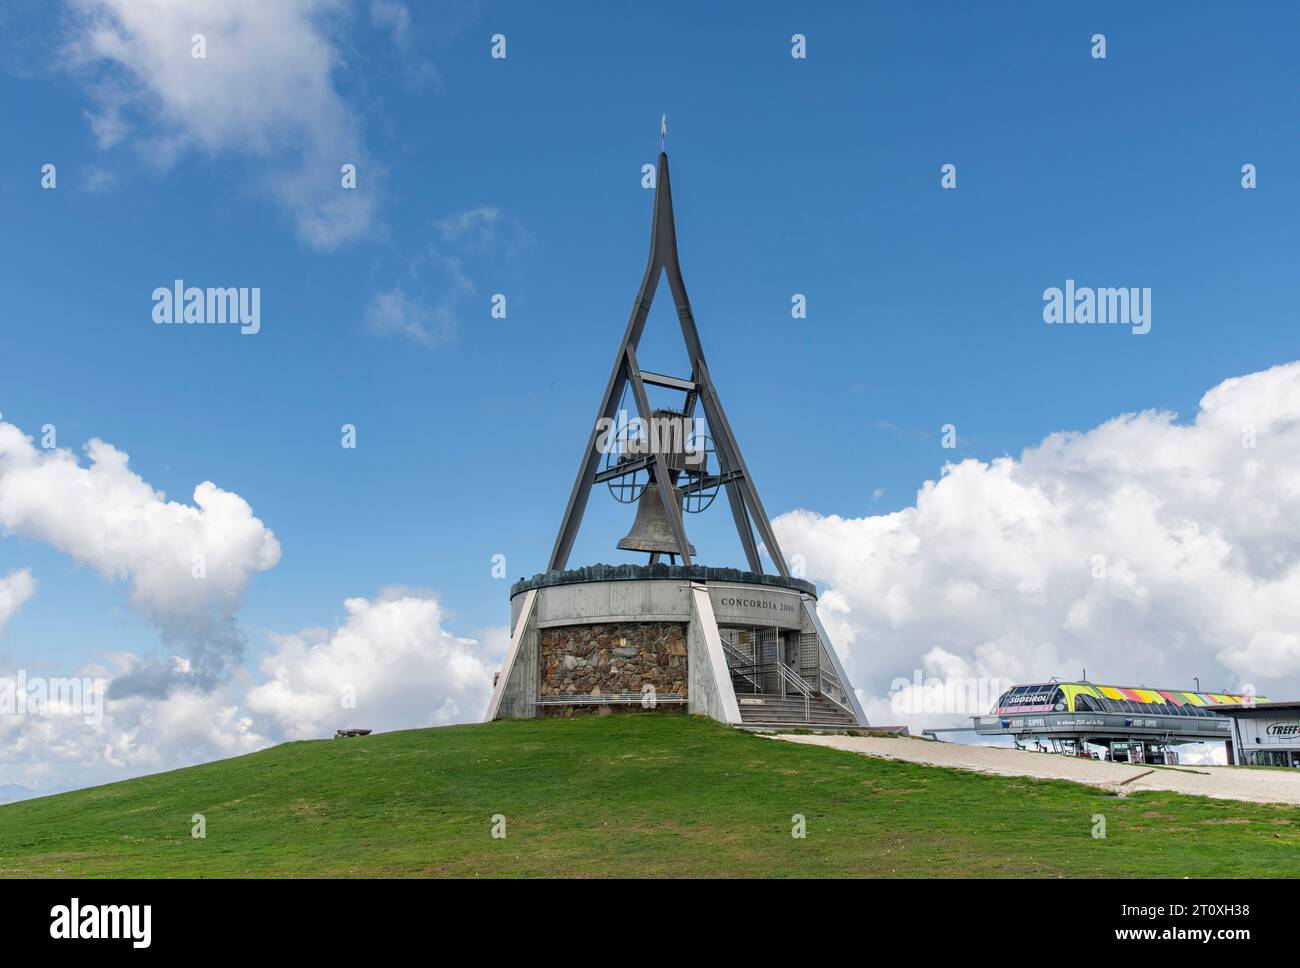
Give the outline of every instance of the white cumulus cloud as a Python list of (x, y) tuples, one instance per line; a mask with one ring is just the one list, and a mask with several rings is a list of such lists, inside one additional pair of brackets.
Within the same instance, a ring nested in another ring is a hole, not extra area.
[(37, 584), (29, 569), (19, 569), (0, 578), (0, 636), (3, 636), (8, 623), (26, 601), (34, 595)]
[[(30, 790), (33, 795), (82, 787), (246, 753), (269, 745), (270, 739), (257, 733), (252, 718), (241, 711), (230, 687), (208, 690), (179, 686), (164, 697), (135, 695), (124, 698), (105, 697), (109, 669), (92, 667), (76, 674), (94, 679), (84, 706), (74, 711), (49, 714), (6, 715), (0, 718), (0, 783)], [(133, 656), (117, 656), (117, 671), (125, 671)], [(95, 704), (101, 712), (93, 716), (87, 714)]]
[[(342, 66), (342, 55), (332, 32), (349, 7), (345, 0), (220, 0), (70, 0), (75, 14), (73, 38), (66, 51), (69, 67), (84, 78), (95, 107), (87, 116), (100, 146), (107, 149), (137, 136), (148, 159), (166, 167), (187, 151), (252, 159), (264, 163), (263, 189), (289, 211), (301, 238), (313, 247), (328, 248), (368, 233), (374, 221), (380, 172), (364, 151), (361, 119), (336, 90), (333, 73)], [(356, 189), (342, 190), (340, 169), (344, 163), (356, 164), (360, 173)], [(195, 35), (202, 35), (205, 57), (194, 57)]]
[(884, 700), (895, 677), (934, 676), (1003, 677), (1021, 682), (1079, 675), (1085, 667), (1092, 680), (1189, 688), (1195, 675), (1206, 690), (1254, 684), (1261, 694), (1300, 695), (1300, 362), (1224, 381), (1206, 393), (1192, 422), (1179, 424), (1174, 413), (1154, 410), (1119, 416), (1089, 431), (1053, 434), (1015, 459), (963, 460), (920, 488), (914, 505), (895, 513), (854, 518), (798, 510), (778, 517), (773, 524), (785, 552), (803, 555), (808, 575), (825, 584), (820, 611), (876, 721), (901, 721)]
[[(271, 636), (271, 648), (262, 655), (260, 675), (240, 673), (208, 690), (181, 681), (161, 696), (105, 688), (140, 666), (140, 656), (120, 652), (106, 656), (106, 665), (86, 667), (72, 674), (89, 680), (85, 703), (61, 714), (0, 716), (0, 797), (6, 783), (35, 794), (96, 784), (252, 752), (285, 740), (327, 738), (339, 727), (360, 726), (382, 731), (478, 721), (486, 708), (495, 672), (509, 643), (505, 628), (484, 629), (476, 638), (460, 637), (444, 629), (445, 614), (435, 595), (394, 587), (371, 599), (360, 597), (345, 600), (346, 620), (338, 627)], [(183, 669), (187, 661), (172, 656), (171, 666)]]
[(476, 720), (487, 706), (501, 644), (460, 637), (443, 629), (444, 609), (433, 594), (402, 589), (389, 589), (373, 600), (362, 597), (346, 599), (347, 621), (331, 631), (309, 630), (277, 637), (276, 648), (262, 657), (260, 665), (268, 680), (247, 692), (247, 708), (274, 724), (274, 729), (289, 738), (319, 737), (345, 725), (381, 730), (435, 725)]
[(106, 579), (126, 581), (130, 606), (158, 628), (165, 644), (183, 647), (187, 661), (179, 675), (175, 665), (143, 665), (119, 681), (125, 691), (165, 692), (176, 681), (187, 680), (198, 686), (211, 686), (242, 653), (242, 637), (233, 620), (251, 576), (274, 566), (280, 557), (280, 545), (243, 498), (205, 481), (195, 488), (192, 505), (168, 500), (128, 467), (128, 455), (101, 440), (91, 439), (86, 448), (90, 465), (85, 466), (67, 449), (39, 449), (14, 425), (0, 421), (0, 529), (47, 544), (94, 569)]

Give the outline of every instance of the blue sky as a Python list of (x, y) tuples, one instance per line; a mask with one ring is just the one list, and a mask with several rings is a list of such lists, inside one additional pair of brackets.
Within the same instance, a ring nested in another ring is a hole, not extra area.
[[(245, 665), (255, 668), (266, 634), (339, 623), (344, 599), (400, 584), (437, 593), (447, 629), (466, 637), (506, 623), (508, 582), (491, 577), (491, 555), (506, 554), (510, 580), (542, 570), (643, 268), (652, 200), (639, 175), (657, 152), (659, 114), (667, 113), (682, 266), (715, 380), (769, 511), (864, 517), (905, 509), (947, 461), (1015, 455), (1057, 430), (1086, 430), (1122, 413), (1158, 408), (1191, 415), (1209, 387), (1295, 358), (1292, 274), (1296, 181), (1294, 6), (1157, 4), (970, 4), (598, 4), (562, 13), (538, 3), (410, 4), (403, 32), (365, 3), (325, 2), (315, 23), (335, 54), (327, 79), (352, 130), (329, 163), (355, 161), (374, 210), (349, 238), (324, 246), (304, 237), (283, 198), (305, 155), (289, 135), (262, 149), (236, 136), (185, 140), (167, 159), (155, 139), (203, 125), (153, 108), (147, 84), (118, 62), (72, 63), (67, 53), (98, 4), (5, 3), (0, 68), (0, 257), (6, 294), (0, 413), (30, 435), (53, 423), (63, 448), (97, 437), (130, 454), (131, 469), (178, 502), (206, 479), (243, 497), (282, 545), (280, 562), (250, 579), (237, 619), (251, 638)], [(14, 533), (0, 540), (0, 574), (30, 567), (40, 589), (11, 620), (0, 649), (29, 668), (73, 668), (109, 651), (165, 652), (154, 627), (127, 604), (123, 586), (39, 540)], [(261, 287), (262, 332), (154, 326), (150, 294), (178, 277), (193, 285)], [(1151, 287), (1152, 332), (1043, 325), (1041, 292), (1070, 278), (1082, 285)], [(629, 560), (612, 546), (631, 522), (628, 510), (597, 493), (572, 563)], [(436, 333), (425, 342), (367, 325), (376, 297), (397, 288)], [(703, 562), (736, 565), (743, 560), (722, 507), (687, 523)], [(682, 370), (671, 301), (659, 299), (640, 356), (647, 369)], [(109, 80), (126, 92), (128, 130), (106, 147), (91, 126)], [(490, 231), (456, 234), (456, 218), (488, 209)], [(509, 318), (491, 319), (488, 299), (506, 293)], [(40, 167), (58, 165), (58, 189), (41, 190)], [(939, 188), (942, 164), (958, 166), (957, 190)], [(1241, 189), (1242, 164), (1258, 165), (1259, 188)], [(789, 57), (794, 32), (808, 36), (806, 61)], [(790, 318), (794, 292), (807, 294), (808, 319)], [(957, 450), (940, 448), (942, 424), (957, 425)], [(339, 447), (341, 424), (357, 426), (357, 449)], [(490, 36), (507, 35), (507, 58), (490, 58)], [(1095, 32), (1107, 35), (1107, 59), (1089, 56)]]

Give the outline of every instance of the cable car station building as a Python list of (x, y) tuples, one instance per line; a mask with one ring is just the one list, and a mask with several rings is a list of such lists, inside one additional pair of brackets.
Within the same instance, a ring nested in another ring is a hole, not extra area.
[(1106, 746), (1111, 759), (1161, 763), (1175, 761), (1169, 748), (1184, 743), (1222, 742), (1227, 744), (1229, 764), (1234, 762), (1232, 720), (1220, 713), (1233, 713), (1264, 702), (1242, 695), (1110, 686), (1081, 681), (1053, 682), (1016, 686), (1001, 695), (990, 715), (974, 717), (975, 732), (985, 736), (1011, 736), (1018, 743), (1025, 739), (1045, 740), (1062, 751), (1085, 755), (1085, 744)]
[(1264, 766), (1300, 767), (1300, 702), (1257, 700), (1253, 703), (1217, 708), (1217, 712), (1230, 722), (1232, 738), (1231, 745), (1237, 750), (1237, 761), (1243, 765)]
[[(511, 588), (511, 643), (485, 718), (529, 718), (582, 713), (690, 711), (734, 725), (861, 730), (868, 722), (816, 611), (816, 586), (790, 573), (710, 373), (679, 267), (667, 154), (659, 152), (649, 259), (589, 437), (546, 571)], [(617, 502), (637, 506), (632, 526), (616, 547), (649, 555), (646, 563), (568, 568), (569, 557), (594, 485), (603, 483)], [(690, 368), (688, 374), (670, 375), (643, 369), (637, 351), (660, 278), (670, 287)], [(684, 516), (705, 511), (723, 491), (747, 562), (748, 570), (700, 566), (685, 531)], [(670, 407), (650, 407), (647, 386), (661, 396), (681, 394)], [(635, 407), (637, 427), (617, 424), (626, 407)], [(662, 428), (700, 428), (698, 433), (657, 433)], [(760, 542), (776, 573), (765, 571), (759, 552)]]

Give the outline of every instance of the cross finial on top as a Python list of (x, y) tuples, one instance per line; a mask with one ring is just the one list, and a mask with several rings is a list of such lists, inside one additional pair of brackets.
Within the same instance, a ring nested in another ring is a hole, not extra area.
[(661, 131), (660, 129), (661, 152), (663, 151), (667, 132), (666, 117), (666, 113), (661, 115)]

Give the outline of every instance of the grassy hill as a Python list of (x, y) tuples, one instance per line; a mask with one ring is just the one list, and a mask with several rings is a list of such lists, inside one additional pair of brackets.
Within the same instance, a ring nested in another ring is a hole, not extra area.
[[(1094, 789), (1062, 782), (995, 777), (885, 761), (748, 735), (693, 716), (630, 715), (604, 718), (497, 723), (288, 744), (239, 758), (0, 807), (0, 876), (504, 876), (784, 876), (811, 875), (939, 876), (1294, 876), (1300, 837), (1300, 810), (1146, 792), (1115, 800)], [(191, 838), (191, 816), (206, 815), (206, 839)], [(490, 837), (493, 814), (506, 816), (506, 839)], [(1106, 815), (1107, 839), (1092, 838), (1092, 816)], [(806, 816), (807, 838), (791, 837), (793, 814)]]

